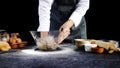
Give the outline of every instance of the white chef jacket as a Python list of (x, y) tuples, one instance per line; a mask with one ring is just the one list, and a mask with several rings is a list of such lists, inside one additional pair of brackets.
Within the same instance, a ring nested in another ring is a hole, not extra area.
[[(52, 5), (54, 1), (55, 0), (39, 0), (38, 12), (39, 18), (39, 26), (37, 30), (38, 31), (49, 31), (50, 29), (50, 12)], [(76, 28), (79, 24), (82, 18), (85, 14), (89, 8), (89, 0), (80, 0), (76, 6), (76, 8), (69, 18), (69, 19), (73, 20), (74, 24), (74, 25)]]

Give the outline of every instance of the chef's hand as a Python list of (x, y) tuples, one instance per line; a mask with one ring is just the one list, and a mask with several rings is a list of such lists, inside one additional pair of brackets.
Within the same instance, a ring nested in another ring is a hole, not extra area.
[(40, 37), (41, 37), (40, 41), (43, 45), (52, 46), (56, 45), (57, 44), (53, 36), (48, 35), (48, 32), (40, 32)]
[(48, 32), (40, 32), (40, 37), (42, 38), (46, 38), (48, 36)]
[(73, 26), (74, 22), (71, 20), (66, 21), (60, 28), (59, 30), (60, 34), (59, 32), (57, 43), (60, 44), (63, 40), (69, 36), (70, 32), (70, 28)]

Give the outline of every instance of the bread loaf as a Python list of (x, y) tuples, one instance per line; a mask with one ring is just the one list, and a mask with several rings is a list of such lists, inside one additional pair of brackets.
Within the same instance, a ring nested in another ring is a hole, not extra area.
[(1, 41), (0, 42), (0, 50), (3, 51), (7, 51), (11, 49), (10, 45), (9, 44), (9, 43)]

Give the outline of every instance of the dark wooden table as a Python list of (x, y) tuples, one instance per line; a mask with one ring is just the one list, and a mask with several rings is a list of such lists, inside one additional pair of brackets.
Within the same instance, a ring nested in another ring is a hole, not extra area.
[(120, 68), (120, 53), (115, 53), (115, 52), (111, 54), (107, 54), (105, 53), (101, 54), (97, 54), (89, 52), (85, 52), (84, 50), (79, 50), (75, 45), (71, 44), (62, 44), (58, 47), (57, 51), (41, 51), (37, 49), (36, 45), (34, 45), (28, 46), (28, 45), (23, 49), (13, 49), (7, 52), (0, 52), (0, 68)]

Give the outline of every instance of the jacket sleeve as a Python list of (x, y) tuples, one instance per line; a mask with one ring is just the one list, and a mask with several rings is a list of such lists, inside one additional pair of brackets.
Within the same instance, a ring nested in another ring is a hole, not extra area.
[(52, 4), (54, 0), (39, 0), (38, 10), (39, 20), (39, 26), (37, 30), (38, 31), (49, 31), (50, 25), (50, 11)]
[(89, 0), (80, 0), (76, 6), (76, 8), (72, 14), (69, 19), (73, 20), (74, 24), (74, 25), (76, 28), (79, 24), (82, 18), (86, 13), (89, 8)]

